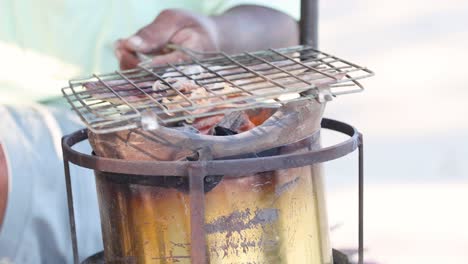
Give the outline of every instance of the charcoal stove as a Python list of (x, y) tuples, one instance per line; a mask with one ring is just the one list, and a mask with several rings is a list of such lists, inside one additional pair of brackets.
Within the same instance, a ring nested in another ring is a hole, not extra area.
[[(336, 96), (363, 91), (363, 87), (358, 80), (374, 75), (368, 69), (316, 49), (316, 27), (308, 27), (316, 8), (316, 1), (302, 1), (301, 41), (308, 45), (231, 55), (220, 53), (201, 53), (175, 46), (169, 47), (185, 51), (192, 61), (156, 67), (141, 66), (133, 70), (116, 72), (73, 81), (61, 92), (88, 128), (64, 137), (62, 142), (74, 261), (79, 263), (70, 169), (70, 163), (95, 171), (105, 251), (87, 259), (83, 263), (135, 263), (331, 263), (346, 263), (339, 253), (330, 249), (323, 190), (321, 184), (320, 163), (340, 158), (359, 149), (359, 263), (363, 263), (363, 137), (355, 128), (339, 121), (321, 118), (325, 104)], [(176, 129), (182, 122), (192, 124), (201, 119), (229, 116), (236, 113), (262, 113), (266, 111), (270, 114), (254, 127), (244, 132), (219, 136), (207, 136)], [(332, 130), (348, 135), (350, 139), (330, 147), (320, 148), (320, 128)], [(76, 143), (89, 140), (95, 152), (91, 154), (79, 153), (72, 148)], [(180, 89), (177, 83), (180, 79), (203, 89), (202, 94)], [(232, 197), (225, 198), (229, 191)]]
[[(129, 174), (139, 177), (143, 175), (152, 176), (156, 170), (159, 176), (184, 176), (194, 180), (190, 182), (190, 195), (195, 195), (197, 203), (191, 206), (192, 224), (191, 245), (205, 245), (203, 225), (202, 210), (203, 206), (204, 184), (206, 175), (219, 175), (230, 174), (234, 177), (259, 172), (290, 168), (301, 167), (324, 162), (340, 158), (358, 149), (359, 153), (359, 176), (358, 180), (359, 190), (359, 259), (363, 260), (363, 142), (362, 135), (356, 129), (349, 125), (335, 120), (323, 119), (322, 128), (339, 132), (349, 136), (348, 140), (333, 146), (303, 153), (257, 158), (231, 160), (190, 162), (160, 162), (130, 161), (102, 158), (92, 155), (80, 153), (72, 149), (72, 146), (87, 139), (87, 130), (78, 131), (63, 138), (63, 146), (66, 182), (69, 205), (70, 222), (72, 231), (73, 250), (75, 259), (75, 263), (79, 263), (78, 256), (78, 244), (76, 234), (72, 190), (70, 178), (69, 163), (94, 170), (120, 174)], [(207, 263), (204, 255), (205, 247), (201, 246), (196, 250), (201, 254), (192, 255), (192, 263)], [(103, 263), (103, 254), (99, 253), (82, 263)], [(339, 264), (348, 262), (338, 262), (335, 255), (335, 263)], [(263, 166), (258, 166), (260, 161)]]

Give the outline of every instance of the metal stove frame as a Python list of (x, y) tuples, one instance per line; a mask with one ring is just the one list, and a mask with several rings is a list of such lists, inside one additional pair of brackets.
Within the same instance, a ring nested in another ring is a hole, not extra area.
[(78, 245), (76, 231), (70, 171), (70, 163), (89, 169), (113, 173), (118, 173), (149, 176), (178, 176), (189, 177), (189, 192), (191, 199), (190, 207), (191, 221), (191, 261), (195, 264), (201, 264), (206, 263), (206, 255), (204, 223), (204, 187), (205, 177), (212, 175), (230, 175), (227, 177), (240, 177), (261, 172), (292, 168), (301, 167), (338, 159), (358, 149), (359, 153), (359, 176), (358, 180), (359, 204), (359, 250), (359, 264), (363, 263), (363, 148), (363, 136), (354, 127), (338, 121), (324, 118), (322, 122), (322, 128), (342, 133), (349, 136), (347, 140), (336, 145), (309, 152), (256, 158), (224, 160), (189, 161), (134, 161), (104, 158), (78, 152), (72, 148), (76, 144), (87, 139), (88, 135), (86, 128), (62, 138), (65, 175), (69, 212), (74, 261), (75, 264), (79, 264)]
[[(74, 260), (75, 264), (79, 263), (78, 245), (75, 221), (70, 169), (70, 163), (90, 169), (107, 172), (152, 176), (157, 172), (157, 176), (184, 176), (194, 180), (189, 181), (190, 194), (193, 200), (190, 210), (192, 219), (191, 224), (191, 238), (192, 252), (191, 261), (195, 264), (201, 264), (206, 263), (205, 235), (203, 230), (204, 220), (204, 181), (206, 176), (213, 175), (223, 175), (228, 173), (234, 177), (255, 173), (274, 170), (306, 166), (338, 159), (358, 149), (359, 154), (358, 161), (358, 235), (358, 264), (364, 264), (363, 223), (364, 174), (363, 170), (364, 152), (363, 135), (353, 127), (345, 123), (330, 119), (323, 118), (322, 123), (322, 128), (342, 133), (349, 136), (347, 140), (332, 146), (309, 152), (257, 158), (229, 160), (187, 161), (172, 162), (156, 161), (132, 161), (104, 158), (78, 152), (72, 148), (76, 144), (88, 138), (87, 130), (84, 129), (63, 137), (62, 144), (69, 216)], [(301, 0), (300, 40), (301, 44), (318, 48), (318, 0)]]

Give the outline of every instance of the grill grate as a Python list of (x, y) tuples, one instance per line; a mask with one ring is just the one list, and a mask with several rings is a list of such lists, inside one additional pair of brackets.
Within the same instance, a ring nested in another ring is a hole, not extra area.
[(201, 53), (181, 48), (192, 60), (189, 62), (153, 67), (140, 66), (136, 69), (125, 71), (116, 71), (110, 74), (94, 75), (90, 78), (69, 81), (69, 86), (62, 89), (63, 94), (74, 110), (91, 130), (96, 133), (106, 133), (141, 127), (145, 119), (153, 119), (163, 126), (182, 121), (191, 122), (197, 118), (223, 114), (233, 111), (264, 107), (278, 107), (292, 101), (309, 100), (317, 98), (319, 89), (326, 89), (329, 95), (334, 96), (362, 91), (363, 87), (357, 80), (372, 76), (373, 72), (365, 68), (307, 46), (298, 46), (281, 49), (272, 49), (229, 56), (223, 53)]

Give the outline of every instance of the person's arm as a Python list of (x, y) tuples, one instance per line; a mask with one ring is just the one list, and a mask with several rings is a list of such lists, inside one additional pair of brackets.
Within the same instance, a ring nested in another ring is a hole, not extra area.
[(165, 53), (163, 49), (167, 44), (171, 43), (195, 50), (202, 51), (223, 51), (229, 53), (233, 53), (271, 48), (285, 47), (298, 44), (299, 38), (298, 24), (293, 18), (279, 11), (270, 8), (252, 5), (241, 5), (228, 10), (220, 16), (205, 16), (184, 10), (176, 9), (165, 10), (158, 15), (153, 22), (141, 29), (132, 37), (117, 41), (115, 52), (122, 69), (134, 68), (140, 61), (136, 53), (159, 55), (154, 57), (153, 64), (172, 63), (187, 59), (186, 55), (179, 51)]
[(1, 143), (0, 144), (0, 232), (2, 225), (6, 210), (8, 194), (8, 176), (7, 174), (8, 172), (6, 160), (6, 156), (3, 150)]
[(246, 5), (242, 5), (231, 9), (219, 16), (212, 17), (218, 29), (220, 50), (230, 53), (235, 53), (273, 48), (288, 47), (286, 46), (298, 45), (299, 41), (299, 30), (297, 21), (288, 15), (276, 10), (260, 6)]

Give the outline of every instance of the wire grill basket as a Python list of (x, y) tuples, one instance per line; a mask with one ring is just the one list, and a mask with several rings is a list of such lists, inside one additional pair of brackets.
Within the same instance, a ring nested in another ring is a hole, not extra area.
[(280, 49), (275, 49), (231, 55), (223, 53), (202, 53), (178, 47), (190, 57), (192, 61), (155, 67), (150, 67), (142, 65), (135, 69), (99, 75), (94, 75), (90, 78), (71, 80), (68, 87), (62, 89), (63, 94), (73, 109), (93, 133), (106, 133), (145, 126), (146, 120), (153, 120), (156, 124), (169, 125), (183, 121), (191, 123), (193, 119), (260, 107), (278, 107), (292, 101), (313, 100), (325, 95), (325, 101), (335, 96), (363, 91), (363, 88), (357, 80), (374, 75), (372, 71), (324, 52), (319, 51), (308, 46), (297, 46)]

